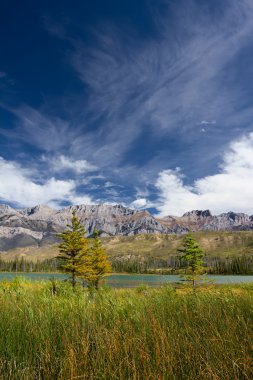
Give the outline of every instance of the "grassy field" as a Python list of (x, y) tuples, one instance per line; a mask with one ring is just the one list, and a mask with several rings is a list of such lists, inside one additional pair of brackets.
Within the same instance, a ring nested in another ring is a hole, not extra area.
[(101, 289), (93, 299), (80, 287), (74, 295), (67, 284), (58, 284), (57, 293), (53, 294), (50, 282), (32, 283), (17, 279), (12, 282), (0, 282), (0, 379), (7, 380), (39, 379), (43, 380), (66, 379), (89, 379), (128, 380), (132, 379), (147, 380), (188, 379), (197, 380), (212, 379), (218, 380), (253, 379), (253, 373), (253, 334), (252, 329), (253, 307), (253, 285), (199, 288), (194, 292), (188, 289), (176, 289), (168, 286), (157, 289), (142, 287), (130, 290)]

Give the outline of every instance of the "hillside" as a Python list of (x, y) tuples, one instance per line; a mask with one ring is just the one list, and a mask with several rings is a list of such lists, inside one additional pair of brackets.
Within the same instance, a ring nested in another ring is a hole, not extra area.
[[(103, 237), (102, 241), (109, 255), (114, 258), (119, 258), (123, 257), (128, 258), (151, 258), (167, 259), (168, 257), (177, 255), (177, 249), (182, 243), (184, 235), (178, 234), (141, 234), (132, 236), (125, 236)], [(209, 257), (229, 257), (253, 254), (253, 231), (238, 231), (236, 232), (195, 232), (194, 236)], [(55, 257), (58, 253), (57, 244), (45, 245), (40, 247), (36, 246), (16, 248), (1, 252), (1, 258), (6, 260), (23, 257), (28, 260), (42, 260)]]

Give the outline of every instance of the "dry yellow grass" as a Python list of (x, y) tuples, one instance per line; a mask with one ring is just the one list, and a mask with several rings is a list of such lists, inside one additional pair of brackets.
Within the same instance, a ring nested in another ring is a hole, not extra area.
[(186, 290), (176, 290), (168, 286), (158, 289), (143, 287), (132, 290), (119, 290), (101, 289), (94, 298), (90, 298), (81, 287), (73, 294), (67, 284), (58, 284), (58, 291), (56, 295), (52, 295), (49, 283), (14, 282), (0, 285), (0, 379), (7, 380), (97, 379), (120, 380), (138, 379), (161, 380), (179, 379), (200, 380), (240, 380), (251, 380), (253, 376), (252, 357), (252, 316), (253, 304), (252, 285), (200, 288), (196, 291)]

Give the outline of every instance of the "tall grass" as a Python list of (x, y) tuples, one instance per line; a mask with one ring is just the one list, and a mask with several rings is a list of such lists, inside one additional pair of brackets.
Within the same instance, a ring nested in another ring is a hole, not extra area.
[(142, 287), (130, 290), (113, 290), (106, 288), (102, 289), (92, 298), (80, 288), (73, 295), (67, 284), (54, 287), (57, 293), (53, 295), (50, 283), (30, 283), (26, 281), (17, 280), (0, 284), (0, 379), (8, 380), (39, 379), (43, 380), (66, 379), (128, 379), (150, 380), (185, 379), (223, 379), (253, 379), (252, 362), (252, 319), (253, 307), (252, 286), (200, 288), (195, 292), (182, 289), (178, 290), (168, 286), (158, 289)]

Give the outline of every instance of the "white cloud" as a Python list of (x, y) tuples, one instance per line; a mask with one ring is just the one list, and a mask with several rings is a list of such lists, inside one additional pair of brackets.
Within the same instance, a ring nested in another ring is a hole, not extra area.
[(160, 192), (160, 198), (156, 207), (160, 216), (173, 215), (181, 215), (187, 211), (197, 209), (209, 209), (215, 214), (231, 211), (240, 212), (244, 212), (249, 214), (253, 214), (253, 193), (252, 189), (253, 169), (253, 132), (248, 135), (243, 137), (239, 140), (231, 143), (228, 150), (224, 153), (223, 160), (219, 173), (196, 180), (192, 186), (186, 186), (184, 183), (184, 177), (180, 169), (172, 170), (165, 170), (159, 173), (156, 185)]
[(148, 202), (147, 199), (143, 198), (139, 198), (141, 199), (138, 199), (132, 202), (129, 207), (131, 208), (138, 209), (146, 208), (148, 206)]
[(79, 195), (70, 194), (68, 197), (68, 199), (72, 204), (77, 205), (84, 205), (82, 204), (90, 205), (95, 203), (90, 197), (86, 195), (82, 195), (78, 196)]
[(96, 170), (97, 168), (96, 166), (91, 164), (86, 160), (76, 160), (70, 157), (68, 157), (64, 155), (61, 155), (49, 161), (52, 167), (55, 171), (63, 171), (70, 170), (75, 172), (78, 174), (84, 173)]
[(79, 179), (79, 184), (85, 185), (89, 185), (95, 180), (105, 180), (105, 177), (103, 175), (97, 174), (99, 175), (93, 175), (87, 176), (84, 178)]
[(61, 201), (67, 201), (73, 204), (80, 203), (92, 203), (91, 199), (87, 196), (81, 196), (77, 195), (75, 189), (77, 184), (72, 180), (58, 180), (53, 177), (47, 180), (42, 184), (37, 183), (30, 178), (31, 173), (27, 170), (15, 162), (7, 161), (0, 157), (0, 200), (6, 202), (15, 202), (19, 206), (33, 206), (37, 204), (47, 204), (57, 208)]
[(205, 120), (202, 120), (200, 123), (200, 125), (211, 125), (209, 124), (213, 125), (216, 124), (216, 121), (214, 120), (209, 121)]

